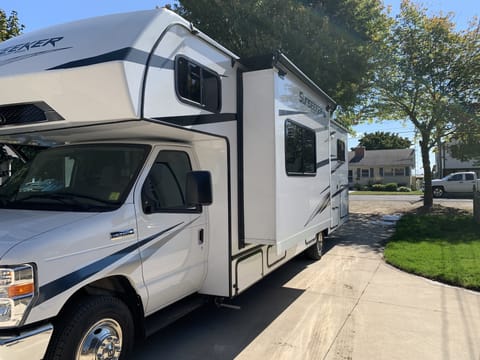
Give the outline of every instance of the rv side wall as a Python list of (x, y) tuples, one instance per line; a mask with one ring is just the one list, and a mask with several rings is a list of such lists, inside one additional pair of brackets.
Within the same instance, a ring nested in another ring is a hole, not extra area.
[(245, 243), (275, 245), (278, 253), (297, 246), (304, 246), (312, 241), (318, 233), (330, 228), (330, 190), (329, 115), (326, 111), (326, 100), (314, 93), (292, 74), (279, 74), (277, 69), (267, 69), (244, 74), (244, 190), (245, 222)]

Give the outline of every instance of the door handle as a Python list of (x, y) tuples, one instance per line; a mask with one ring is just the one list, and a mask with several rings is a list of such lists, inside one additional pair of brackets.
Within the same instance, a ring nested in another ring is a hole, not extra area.
[(201, 245), (204, 243), (204, 229), (200, 229), (199, 231), (198, 244)]

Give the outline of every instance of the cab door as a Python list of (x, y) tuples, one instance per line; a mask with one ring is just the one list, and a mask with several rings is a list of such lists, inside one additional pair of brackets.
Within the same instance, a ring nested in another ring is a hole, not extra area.
[(473, 183), (470, 182), (470, 185), (465, 179), (465, 174), (459, 173), (457, 174), (452, 174), (448, 179), (448, 190), (449, 192), (460, 193), (472, 191), (471, 190), (473, 186)]
[(146, 306), (146, 314), (151, 313), (185, 296), (195, 292), (202, 286), (206, 272), (207, 245), (206, 208), (189, 206), (185, 201), (186, 195), (186, 175), (196, 166), (192, 151), (189, 147), (163, 146), (155, 149), (155, 158), (140, 181), (139, 187), (136, 191), (136, 203), (138, 226), (144, 281), (148, 295), (148, 302)]

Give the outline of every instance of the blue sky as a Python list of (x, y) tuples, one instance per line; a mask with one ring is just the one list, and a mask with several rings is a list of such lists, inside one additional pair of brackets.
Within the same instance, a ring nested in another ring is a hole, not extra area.
[[(150, 9), (174, 2), (174, 0), (130, 0), (85, 0), (81, 1), (47, 0), (38, 1), (34, 0), (3, 0), (0, 7), (9, 14), (13, 9), (18, 12), (20, 20), (26, 27), (25, 32), (32, 31), (47, 26), (84, 18), (122, 12)], [(480, 16), (480, 0), (423, 0), (414, 2), (420, 2), (428, 9), (430, 14), (446, 13), (451, 12), (455, 14), (453, 19), (459, 30), (466, 28), (469, 21), (475, 16)], [(381, 123), (365, 124), (357, 126), (353, 129), (357, 132), (357, 137), (349, 137), (349, 147), (356, 146), (360, 137), (365, 133), (380, 131), (386, 131), (397, 133), (401, 136), (413, 139), (414, 135), (414, 128), (409, 122), (385, 121)], [(401, 0), (384, 0), (385, 5), (391, 6), (392, 14), (398, 13)], [(421, 165), (419, 148), (417, 144), (417, 174), (424, 173)]]
[[(32, 0), (2, 0), (0, 7), (8, 13), (12, 10), (16, 10), (19, 14), (21, 22), (26, 25), (26, 31), (30, 31), (47, 26), (60, 23), (88, 17), (138, 10), (152, 9), (158, 6), (162, 6), (167, 3), (172, 3), (174, 0), (91, 0), (76, 1), (54, 0), (44, 0), (40, 1)], [(480, 15), (480, 0), (422, 0), (421, 3), (433, 13), (437, 14), (441, 11), (445, 13), (452, 11), (456, 14), (454, 20), (460, 28), (465, 28), (469, 19), (476, 15)], [(385, 0), (384, 3), (392, 6), (393, 13), (397, 13), (401, 0)]]

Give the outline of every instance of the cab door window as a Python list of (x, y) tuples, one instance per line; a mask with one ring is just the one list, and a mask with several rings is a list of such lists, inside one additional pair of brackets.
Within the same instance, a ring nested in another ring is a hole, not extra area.
[(186, 183), (187, 173), (192, 170), (190, 160), (188, 154), (182, 151), (169, 151), (161, 151), (157, 157), (146, 179), (142, 188), (142, 205), (144, 213), (169, 212), (198, 212), (201, 208), (193, 207), (186, 203)]

